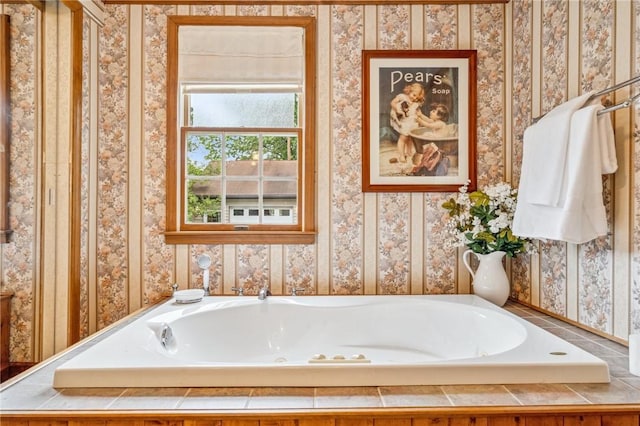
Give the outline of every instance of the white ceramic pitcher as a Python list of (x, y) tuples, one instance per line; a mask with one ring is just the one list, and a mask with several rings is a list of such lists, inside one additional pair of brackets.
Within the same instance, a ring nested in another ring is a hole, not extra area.
[[(480, 254), (476, 253), (471, 250), (466, 250), (463, 255), (463, 261), (473, 278), (473, 289), (475, 294), (499, 306), (503, 306), (508, 298), (510, 291), (510, 284), (501, 259), (507, 254), (502, 251), (498, 251), (487, 254)], [(469, 254), (474, 254), (479, 261), (479, 265), (476, 271), (474, 272), (469, 262)]]

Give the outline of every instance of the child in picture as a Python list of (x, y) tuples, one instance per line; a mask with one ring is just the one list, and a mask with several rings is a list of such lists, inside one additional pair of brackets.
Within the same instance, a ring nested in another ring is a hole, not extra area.
[(425, 91), (423, 85), (419, 83), (412, 83), (405, 86), (402, 93), (396, 95), (391, 102), (390, 123), (392, 127), (399, 135), (397, 143), (398, 154), (400, 162), (406, 162), (408, 157), (411, 159), (416, 152), (413, 140), (410, 135), (411, 131), (419, 126), (418, 119), (419, 115), (426, 117), (420, 110), (425, 100)]
[(420, 127), (424, 127), (429, 128), (434, 136), (445, 137), (449, 136), (450, 130), (447, 126), (447, 122), (449, 118), (449, 109), (443, 104), (435, 103), (430, 105), (428, 117), (418, 110), (417, 121)]

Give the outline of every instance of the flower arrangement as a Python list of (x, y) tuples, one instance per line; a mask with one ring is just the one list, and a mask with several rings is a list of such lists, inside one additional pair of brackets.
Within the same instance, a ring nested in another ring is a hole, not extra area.
[(456, 247), (467, 246), (474, 252), (480, 254), (486, 254), (501, 250), (511, 257), (523, 252), (530, 251), (532, 247), (530, 239), (516, 236), (512, 233), (511, 226), (516, 205), (517, 191), (507, 183), (502, 182), (468, 194), (468, 183), (460, 188), (456, 198), (451, 198), (442, 204), (443, 208), (449, 211), (450, 220), (447, 224), (447, 231), (453, 238), (451, 245)]

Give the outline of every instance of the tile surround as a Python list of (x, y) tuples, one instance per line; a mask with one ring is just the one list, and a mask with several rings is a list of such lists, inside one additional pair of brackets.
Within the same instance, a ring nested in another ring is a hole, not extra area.
[(329, 387), (325, 388), (316, 388), (316, 408), (368, 408), (379, 407), (383, 406), (378, 389), (374, 387)]
[(589, 402), (583, 397), (564, 384), (513, 384), (508, 386), (509, 392), (523, 405), (573, 405), (586, 404)]
[(314, 388), (257, 388), (253, 390), (249, 399), (247, 409), (270, 409), (274, 408), (283, 409), (310, 409), (314, 408)]
[(435, 406), (450, 406), (453, 404), (440, 386), (394, 386), (392, 387), (380, 387), (379, 390), (383, 406), (388, 407)]
[(454, 406), (461, 406), (465, 405), (476, 406), (484, 406), (495, 405), (499, 406), (506, 405), (519, 405), (518, 401), (509, 391), (505, 385), (449, 385), (441, 387), (451, 400)]
[(247, 408), (248, 402), (251, 396), (252, 389), (246, 388), (190, 388), (181, 403), (179, 409), (209, 409), (213, 410), (220, 409), (242, 409)]

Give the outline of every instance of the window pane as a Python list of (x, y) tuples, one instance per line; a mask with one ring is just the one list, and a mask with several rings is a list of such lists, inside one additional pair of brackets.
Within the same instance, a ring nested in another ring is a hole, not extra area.
[(219, 176), (221, 172), (221, 154), (222, 140), (221, 135), (217, 134), (197, 133), (188, 133), (186, 140), (187, 142), (187, 174), (191, 176)]
[(248, 135), (228, 135), (225, 140), (226, 176), (259, 176), (259, 140), (258, 136)]
[(264, 197), (268, 199), (277, 199), (285, 201), (281, 204), (287, 204), (294, 205), (296, 204), (297, 186), (297, 182), (294, 180), (279, 180), (269, 181), (265, 180), (263, 186)]
[[(187, 223), (194, 224), (216, 223), (225, 224), (297, 224), (297, 219), (295, 212), (298, 202), (298, 133), (276, 133), (272, 132), (243, 134), (233, 133), (226, 133), (222, 130), (192, 130), (185, 135), (188, 148), (186, 186)], [(281, 215), (276, 208), (282, 208), (287, 212)]]
[(187, 189), (186, 194), (187, 223), (221, 223), (222, 219), (221, 215), (220, 180), (202, 180), (197, 178), (195, 179), (187, 179), (186, 184)]
[(296, 160), (298, 157), (298, 138), (294, 135), (283, 135), (281, 136), (264, 136), (263, 141), (263, 155), (266, 160)]
[(264, 161), (263, 167), (264, 171), (264, 175), (267, 180), (278, 178), (284, 178), (293, 179), (297, 178), (298, 166), (298, 161)]
[(242, 215), (231, 215), (227, 223), (238, 224), (259, 224), (259, 212), (258, 208), (260, 199), (259, 196), (259, 184), (258, 180), (227, 180), (225, 185), (226, 187), (226, 197), (225, 201), (228, 211), (242, 210)]
[(254, 93), (242, 92), (240, 93), (199, 93), (190, 95), (191, 117), (191, 126), (210, 127), (282, 127), (289, 128), (298, 126), (298, 93)]
[[(285, 208), (269, 208), (264, 210), (263, 223), (268, 224), (294, 224), (294, 219), (291, 215), (289, 209)], [(281, 206), (280, 202), (277, 204)], [(295, 208), (292, 205), (291, 208)]]

